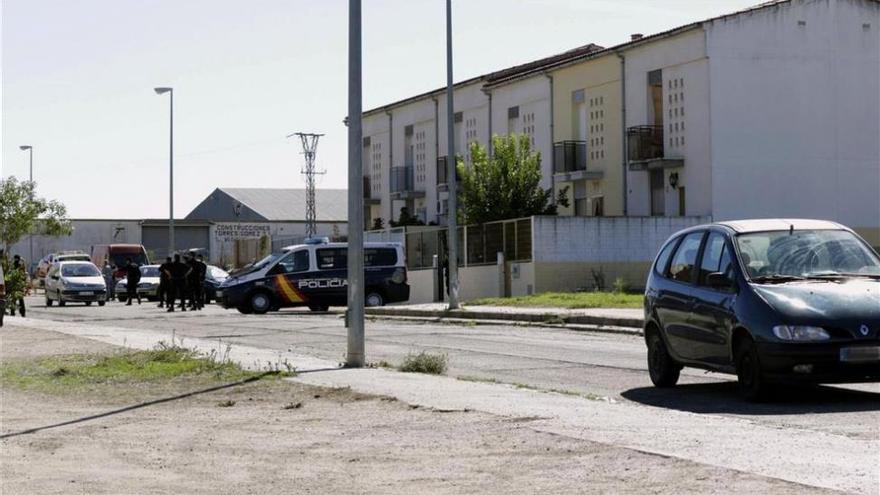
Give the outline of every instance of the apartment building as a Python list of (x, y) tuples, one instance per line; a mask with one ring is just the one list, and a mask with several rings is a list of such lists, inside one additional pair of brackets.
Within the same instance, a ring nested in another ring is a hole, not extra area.
[[(474, 140), (488, 147), (491, 134), (527, 133), (542, 157), (543, 186), (567, 194), (568, 206), (559, 208), (560, 215), (595, 216), (708, 216), (718, 220), (751, 217), (811, 217), (835, 220), (854, 228), (875, 246), (880, 246), (880, 4), (874, 0), (780, 0), (648, 36), (635, 35), (626, 43), (603, 49), (594, 44), (459, 83), (455, 88), (455, 151), (469, 163), (467, 145)], [(446, 173), (445, 91), (441, 89), (364, 113), (364, 138), (388, 151), (370, 156), (369, 170), (371, 218), (396, 219), (404, 205), (427, 223), (445, 223)]]

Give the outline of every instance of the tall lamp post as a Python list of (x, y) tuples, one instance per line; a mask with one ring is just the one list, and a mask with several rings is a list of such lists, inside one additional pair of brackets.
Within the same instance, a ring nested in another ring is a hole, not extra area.
[(168, 256), (172, 256), (175, 251), (174, 224), (174, 204), (173, 200), (174, 196), (173, 149), (173, 88), (169, 87), (157, 87), (153, 90), (159, 95), (167, 93), (169, 94), (170, 109), (169, 114), (169, 222), (168, 231), (169, 233)]
[(447, 236), (448, 252), (448, 309), (460, 309), (459, 295), (458, 262), (457, 200), (457, 180), (454, 135), (453, 75), (452, 62), (453, 58), (452, 49), (452, 9), (451, 0), (446, 0), (447, 66), (447, 137), (448, 217), (448, 232)]
[[(29, 182), (33, 183), (33, 147), (30, 145), (19, 145), (20, 150), (29, 152)], [(32, 264), (34, 260), (33, 257), (33, 232), (31, 231), (29, 238), (29, 256), (28, 263)]]
[(363, 206), (362, 121), (362, 73), (361, 0), (349, 0), (348, 93), (348, 246), (347, 266), (349, 278), (348, 283), (348, 301), (346, 322), (348, 330), (346, 366), (356, 368), (363, 367), (365, 363), (364, 312), (364, 293)]

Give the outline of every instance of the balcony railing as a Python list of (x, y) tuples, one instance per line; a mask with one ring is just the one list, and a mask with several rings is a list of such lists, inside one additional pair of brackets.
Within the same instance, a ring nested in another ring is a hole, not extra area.
[(663, 126), (651, 125), (629, 127), (627, 131), (628, 157), (629, 161), (640, 161), (664, 158), (664, 147), (663, 149), (664, 137)]
[(554, 173), (563, 173), (586, 170), (587, 166), (587, 162), (586, 158), (587, 154), (585, 141), (580, 141), (568, 140), (554, 143)]
[(400, 193), (412, 191), (414, 190), (414, 168), (411, 166), (391, 167), (391, 193)]

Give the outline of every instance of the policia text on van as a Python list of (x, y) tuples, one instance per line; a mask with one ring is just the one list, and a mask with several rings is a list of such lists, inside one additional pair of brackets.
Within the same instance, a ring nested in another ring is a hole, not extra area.
[[(322, 243), (290, 246), (230, 276), (217, 291), (217, 299), (226, 308), (237, 308), (240, 312), (261, 314), (284, 307), (307, 306), (313, 311), (326, 311), (329, 306), (343, 306), (347, 304), (347, 245), (343, 243)], [(397, 243), (364, 243), (365, 295), (366, 306), (381, 306), (387, 303), (407, 301), (410, 294), (402, 246)]]

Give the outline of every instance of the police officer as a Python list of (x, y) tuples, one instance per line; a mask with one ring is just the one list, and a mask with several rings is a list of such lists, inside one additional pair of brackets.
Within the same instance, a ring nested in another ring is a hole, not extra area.
[(165, 305), (165, 300), (169, 291), (170, 279), (169, 270), (172, 263), (172, 259), (170, 256), (165, 258), (165, 262), (159, 266), (160, 278), (159, 286), (157, 290), (157, 294), (159, 301), (158, 307), (162, 309)]
[(186, 280), (187, 296), (186, 305), (192, 310), (198, 309), (197, 296), (198, 275), (195, 262), (195, 258), (192, 253), (188, 253), (185, 258), (186, 264), (189, 269)]
[(141, 305), (141, 300), (139, 292), (137, 290), (141, 277), (140, 267), (129, 257), (127, 260), (126, 272), (127, 278), (127, 301), (126, 305), (132, 305), (132, 300), (137, 297), (138, 304)]
[(203, 309), (205, 300), (204, 284), (206, 279), (207, 267), (203, 260), (203, 256), (200, 254), (195, 257), (194, 269), (196, 273), (195, 295), (196, 305), (199, 310)]
[(181, 300), (180, 309), (186, 311), (185, 303), (186, 283), (189, 270), (188, 266), (182, 262), (179, 254), (175, 254), (174, 259), (169, 268), (168, 272), (170, 280), (167, 301), (167, 312), (173, 312), (175, 301), (178, 297)]
[(114, 285), (115, 280), (114, 273), (115, 271), (111, 265), (109, 259), (105, 259), (102, 270), (102, 276), (105, 282), (107, 291), (105, 297), (106, 301), (111, 301), (114, 297)]
[[(26, 310), (24, 296), (28, 294), (29, 290), (29, 283), (24, 262), (19, 255), (15, 254), (10, 272), (16, 271), (21, 273), (21, 291), (17, 301), (20, 317), (26, 317)], [(10, 315), (15, 316), (15, 309), (16, 301), (12, 298), (9, 302)], [(13, 295), (15, 292), (13, 289)]]

